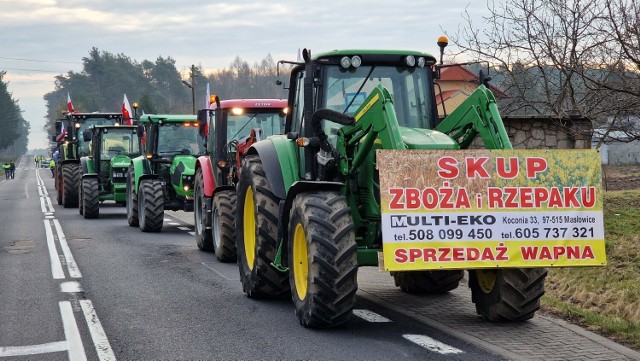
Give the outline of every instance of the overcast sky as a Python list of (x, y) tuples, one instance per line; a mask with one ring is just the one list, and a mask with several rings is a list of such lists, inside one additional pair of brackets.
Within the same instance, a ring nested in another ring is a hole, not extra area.
[(0, 70), (7, 70), (5, 80), (31, 126), (29, 149), (49, 146), (43, 128), (46, 112), (43, 95), (54, 89), (54, 76), (71, 71), (82, 71), (82, 58), (87, 56), (92, 47), (115, 54), (123, 54), (139, 62), (146, 59), (153, 61), (159, 56), (175, 58), (178, 70), (186, 72), (191, 64), (201, 65), (206, 71), (229, 66), (236, 55), (251, 64), (261, 61), (268, 53), (276, 60), (295, 60), (299, 48), (309, 48), (314, 53), (335, 49), (358, 48), (420, 50), (437, 54), (436, 39), (444, 31), (455, 34), (466, 8), (479, 21), (488, 14), (485, 1), (457, 0), (393, 0), (273, 0), (269, 1), (137, 0), (0, 0)]

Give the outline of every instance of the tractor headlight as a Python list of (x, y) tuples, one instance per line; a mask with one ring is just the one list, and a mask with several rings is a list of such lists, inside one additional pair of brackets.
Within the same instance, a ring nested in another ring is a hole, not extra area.
[(419, 57), (417, 60), (417, 65), (419, 68), (423, 68), (425, 65), (426, 61), (424, 57)]
[(351, 65), (356, 68), (360, 66), (362, 64), (362, 60), (361, 57), (356, 55), (351, 58)]
[(405, 57), (405, 62), (407, 66), (411, 67), (415, 66), (416, 62), (416, 60), (414, 56), (413, 55), (409, 55)]
[(351, 59), (349, 57), (345, 56), (341, 58), (340, 63), (341, 66), (346, 69), (347, 67), (348, 69), (351, 65)]

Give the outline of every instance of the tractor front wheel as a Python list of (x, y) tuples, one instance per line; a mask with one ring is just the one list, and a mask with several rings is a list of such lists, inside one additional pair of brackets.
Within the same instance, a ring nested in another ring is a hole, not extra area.
[(469, 286), (472, 292), (472, 300), (475, 304), (477, 313), (490, 321), (524, 321), (532, 318), (540, 306), (540, 299), (544, 292), (544, 281), (548, 271), (543, 268), (512, 268), (510, 269), (482, 269), (469, 271)]
[(62, 204), (64, 208), (73, 208), (78, 207), (78, 203), (79, 197), (78, 192), (79, 188), (80, 172), (78, 164), (72, 163), (63, 164), (61, 168), (62, 176)]
[(267, 180), (263, 165), (258, 155), (246, 156), (239, 180), (236, 219), (237, 230), (236, 240), (238, 263), (243, 290), (248, 297), (281, 297), (289, 293), (289, 285), (287, 273), (277, 270), (271, 265), (277, 253), (278, 219), (278, 199), (273, 193)]
[(288, 229), (288, 254), (291, 290), (296, 314), (301, 324), (306, 327), (323, 328), (338, 326), (349, 321), (356, 301), (357, 281), (357, 248), (353, 220), (345, 197), (333, 190), (323, 192), (309, 192), (298, 194), (292, 204)]
[(143, 232), (160, 232), (163, 226), (164, 216), (164, 193), (162, 184), (159, 180), (153, 179), (146, 179), (141, 181), (140, 180), (140, 185), (138, 203), (139, 227)]
[(236, 196), (235, 191), (230, 190), (226, 191), (219, 191), (214, 195), (212, 215), (213, 237), (213, 246), (215, 254), (218, 260), (222, 262), (236, 262), (237, 256), (235, 238), (235, 224), (236, 202)]
[(391, 272), (391, 275), (394, 279), (395, 285), (401, 288), (402, 292), (413, 294), (436, 294), (450, 291), (458, 287), (460, 281), (464, 275), (464, 271), (452, 271), (437, 270), (433, 271), (413, 271)]
[(127, 178), (126, 190), (127, 200), (126, 198), (127, 216), (127, 220), (129, 225), (133, 227), (139, 226), (138, 213), (138, 197), (137, 193), (135, 189), (135, 174), (133, 166), (129, 166)]
[(83, 214), (85, 219), (90, 219), (99, 217), (99, 186), (97, 178), (85, 178), (82, 181), (81, 198), (83, 203), (78, 206), (83, 208)]
[(202, 251), (213, 251), (213, 245), (211, 229), (211, 217), (208, 211), (206, 204), (207, 197), (205, 196), (204, 187), (204, 178), (200, 167), (196, 172), (194, 188), (194, 222), (197, 246)]

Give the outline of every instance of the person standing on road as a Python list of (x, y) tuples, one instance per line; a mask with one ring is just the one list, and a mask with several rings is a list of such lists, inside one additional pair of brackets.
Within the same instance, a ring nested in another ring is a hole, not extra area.
[(10, 175), (10, 163), (5, 162), (3, 165), (3, 169), (5, 173), (5, 178), (8, 179), (9, 179)]
[(35, 164), (37, 169), (39, 166), (40, 158), (37, 154), (34, 158)]
[(10, 173), (10, 178), (13, 179), (14, 179), (15, 175), (15, 168), (16, 170), (15, 164), (12, 160), (10, 163), (10, 169), (9, 167)]
[(49, 163), (49, 168), (52, 174), (52, 178), (56, 177), (55, 176), (55, 167), (56, 161), (52, 159)]

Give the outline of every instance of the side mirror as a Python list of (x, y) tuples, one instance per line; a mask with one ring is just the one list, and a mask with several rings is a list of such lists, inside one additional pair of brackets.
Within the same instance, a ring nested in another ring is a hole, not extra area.
[(92, 140), (92, 134), (91, 130), (87, 129), (83, 131), (83, 139), (86, 143), (87, 142)]

